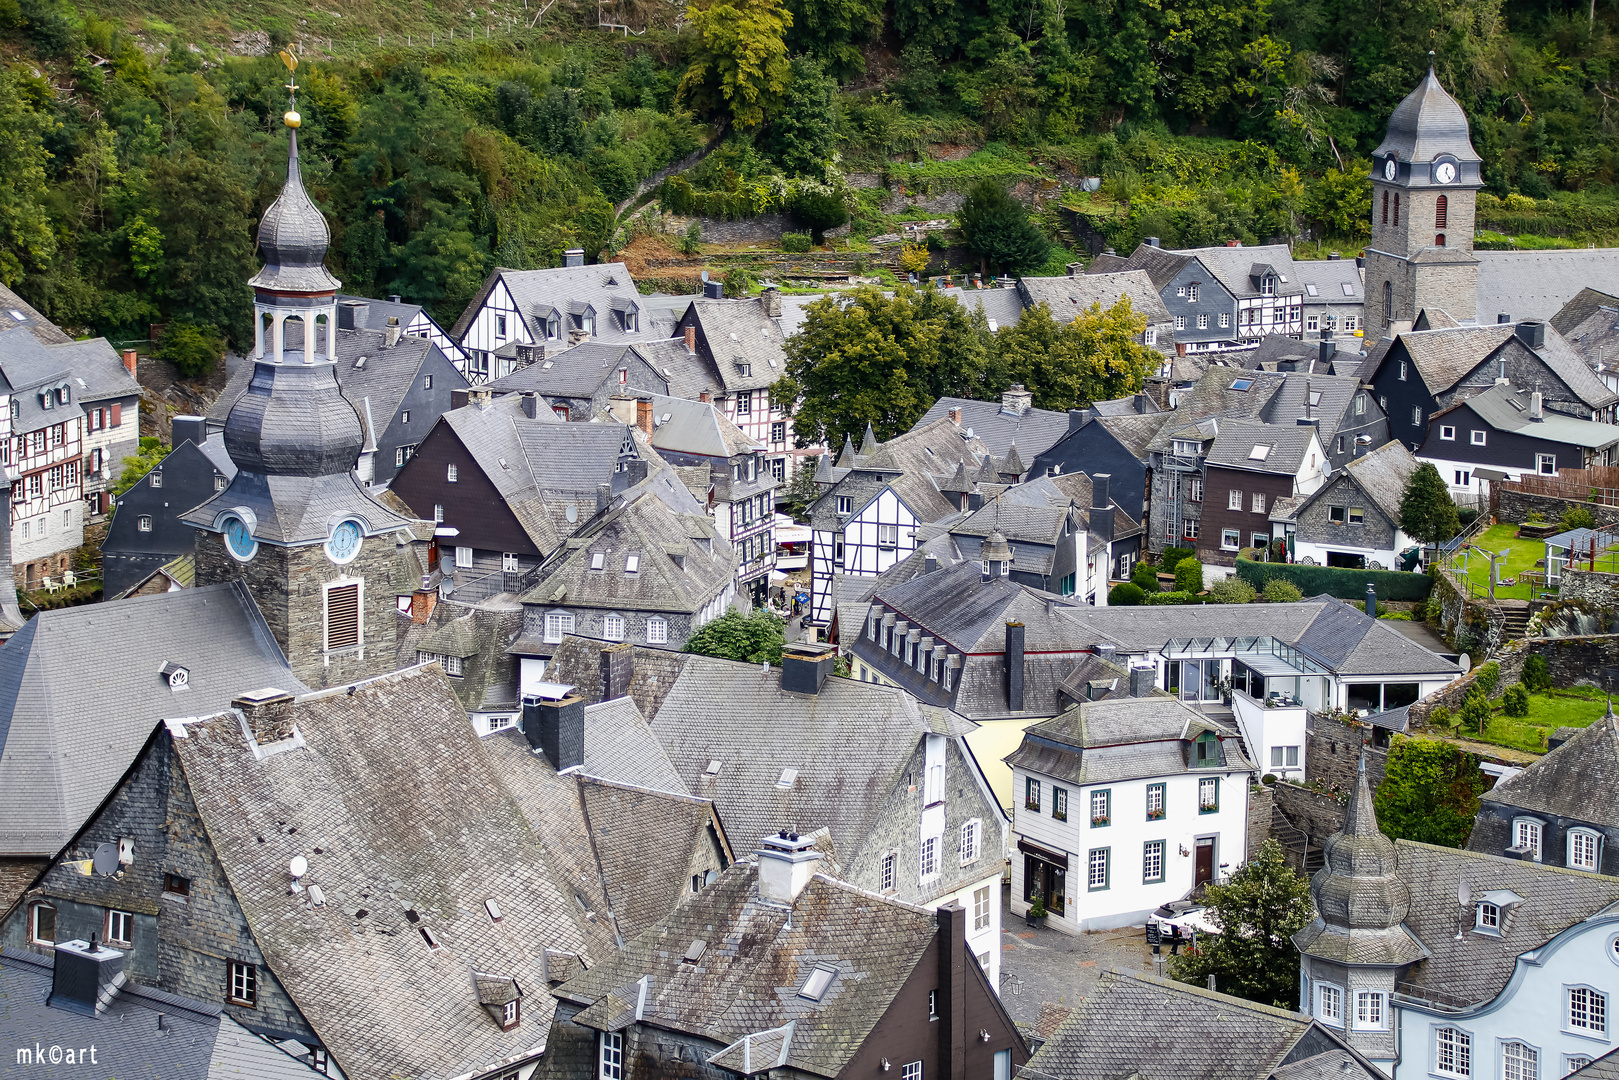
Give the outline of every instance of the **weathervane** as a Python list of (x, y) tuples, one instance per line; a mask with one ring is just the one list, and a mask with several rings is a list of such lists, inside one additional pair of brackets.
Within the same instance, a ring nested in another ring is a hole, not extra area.
[(285, 87), (289, 90), (289, 109), (284, 115), (284, 123), (288, 128), (297, 129), (301, 123), (301, 118), (295, 107), (296, 103), (295, 98), (296, 93), (299, 88), (295, 82), (295, 72), (299, 62), (294, 45), (290, 45), (278, 53), (279, 57), (289, 72), (289, 80)]

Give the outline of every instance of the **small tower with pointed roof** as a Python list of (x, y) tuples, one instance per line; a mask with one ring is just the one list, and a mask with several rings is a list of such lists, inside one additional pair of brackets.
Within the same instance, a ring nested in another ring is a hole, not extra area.
[(1410, 890), (1397, 874), (1395, 845), (1378, 827), (1363, 753), (1342, 829), (1324, 843), (1325, 864), (1309, 883), (1317, 918), (1292, 938), (1301, 955), (1301, 1010), (1342, 1031), (1350, 1045), (1376, 1063), (1388, 1065), (1397, 1058), (1392, 996), (1402, 972), (1429, 952), (1404, 924), (1410, 905)]
[(1372, 237), (1366, 251), (1365, 293), (1366, 329), (1376, 335), (1396, 324), (1413, 321), (1422, 310), (1439, 308), (1463, 323), (1477, 317), (1477, 262), (1472, 253), (1477, 191), (1482, 187), (1481, 160), (1471, 144), (1467, 116), (1458, 102), (1442, 87), (1431, 65), (1425, 77), (1392, 113), (1384, 139), (1372, 156)]
[[(289, 109), (289, 175), (280, 196), (266, 213), (259, 236), (266, 264), (251, 281), (259, 311), (258, 353), (249, 385), (231, 409), (224, 430), (225, 446), (238, 471), (225, 490), (180, 517), (196, 528), (196, 581), (199, 586), (242, 579), (298, 678), (312, 688), (334, 685), (394, 670), (397, 635), (397, 596), (414, 591), (420, 579), (416, 530), (431, 527), (384, 504), (364, 488), (352, 470), (370, 441), (356, 407), (342, 395), (332, 359), (315, 355), (313, 314), (334, 294), (337, 282), (323, 269), (327, 226), (304, 192), (299, 174), (296, 144), (297, 113)], [(301, 312), (305, 322), (301, 351), (284, 349), (286, 320)], [(336, 322), (331, 319), (326, 336), (328, 353)]]

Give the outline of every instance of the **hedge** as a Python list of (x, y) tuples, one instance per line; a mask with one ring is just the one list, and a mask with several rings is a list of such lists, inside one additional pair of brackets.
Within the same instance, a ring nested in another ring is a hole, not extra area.
[(1236, 562), (1237, 575), (1262, 591), (1264, 583), (1272, 578), (1282, 578), (1295, 584), (1306, 598), (1325, 593), (1346, 600), (1364, 600), (1367, 582), (1375, 585), (1379, 601), (1421, 601), (1427, 598), (1432, 587), (1432, 580), (1425, 574), (1390, 571), (1354, 570), (1297, 564), (1261, 563), (1239, 558)]

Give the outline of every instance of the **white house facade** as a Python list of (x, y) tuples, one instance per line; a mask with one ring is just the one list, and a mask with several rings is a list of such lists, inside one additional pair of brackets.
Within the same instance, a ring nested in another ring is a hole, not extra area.
[(878, 480), (879, 487), (859, 483), (840, 485), (817, 502), (811, 513), (811, 622), (822, 626), (830, 622), (836, 606), (832, 592), (834, 576), (876, 577), (905, 558), (917, 547), (916, 532), (923, 520), (892, 487)]
[(1089, 702), (1025, 731), (1022, 746), (1006, 759), (1014, 776), (1014, 806), (1011, 911), (1026, 916), (1037, 897), (1044, 903), (1050, 927), (1072, 934), (1139, 924), (1158, 906), (1187, 897), (1198, 886), (1221, 879), (1246, 860), (1249, 783), (1255, 770), (1238, 745), (1237, 734), (1163, 695)]

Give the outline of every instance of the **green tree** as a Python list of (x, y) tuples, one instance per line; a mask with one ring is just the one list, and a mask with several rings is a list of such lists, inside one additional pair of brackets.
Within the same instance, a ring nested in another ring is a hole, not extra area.
[(935, 290), (900, 286), (889, 296), (871, 286), (819, 300), (807, 308), (802, 327), (785, 342), (786, 371), (771, 389), (772, 399), (782, 407), (795, 409), (795, 433), (801, 445), (841, 445), (846, 436), (859, 440), (869, 422), (881, 441), (910, 429), (940, 396), (982, 396), (990, 351), (990, 333), (982, 313), (970, 312)]
[(829, 188), (805, 187), (795, 196), (789, 208), (793, 216), (804, 226), (810, 229), (813, 243), (820, 244), (825, 242), (824, 231), (839, 226), (848, 220), (848, 211), (841, 194)]
[(875, 0), (788, 0), (793, 22), (787, 40), (792, 50), (819, 61), (838, 79), (847, 80), (865, 71), (865, 61), (859, 45), (881, 34), (883, 26), (883, 5)]
[(1374, 803), (1380, 829), (1389, 837), (1458, 848), (1466, 844), (1485, 784), (1476, 757), (1445, 742), (1396, 735), (1389, 751), (1385, 778), (1378, 788)]
[(1176, 591), (1180, 591), (1195, 594), (1202, 592), (1204, 587), (1202, 564), (1194, 558), (1184, 558), (1178, 561), (1174, 570)]
[(981, 258), (986, 272), (992, 268), (1012, 274), (1028, 273), (1044, 264), (1050, 252), (1050, 242), (1030, 219), (1026, 208), (1011, 197), (1002, 185), (991, 179), (984, 179), (975, 184), (968, 194), (958, 214), (958, 222), (965, 245)]
[(820, 63), (808, 57), (795, 57), (791, 62), (791, 87), (786, 104), (771, 123), (765, 142), (766, 148), (788, 175), (823, 175), (836, 150), (839, 112), (835, 81), (824, 73)]
[(126, 457), (118, 480), (113, 487), (113, 495), (122, 494), (160, 463), (169, 452), (169, 448), (155, 437), (142, 437), (139, 441), (139, 449), (137, 454)]
[(1098, 400), (1109, 400), (1137, 392), (1160, 363), (1160, 355), (1136, 339), (1146, 328), (1146, 317), (1136, 312), (1127, 297), (1123, 297), (1106, 311), (1096, 303), (1069, 322), (1059, 323), (1044, 303), (1025, 312), (1017, 324), (999, 332), (995, 340), (1001, 378), (1022, 384), (1033, 394), (1036, 407), (1051, 409), (1079, 408)]
[(1521, 677), (1524, 685), (1531, 691), (1541, 692), (1552, 688), (1552, 682), (1548, 665), (1544, 657), (1538, 654), (1531, 654), (1525, 661)]
[(791, 71), (784, 34), (793, 24), (793, 17), (780, 0), (711, 0), (706, 7), (689, 5), (686, 16), (697, 32), (700, 44), (679, 86), (679, 96), (699, 110), (727, 113), (734, 126), (745, 130), (759, 127), (776, 107), (789, 86)]
[(14, 285), (27, 269), (43, 264), (55, 254), (56, 240), (47, 211), (47, 180), (46, 165), (50, 158), (42, 137), (51, 125), (47, 117), (33, 109), (19, 93), (15, 78), (8, 71), (0, 71), (0, 284)]
[(169, 324), (162, 335), (156, 354), (159, 358), (172, 363), (182, 376), (193, 379), (205, 377), (215, 369), (225, 350), (225, 342), (213, 328), (182, 321)]
[(1425, 543), (1434, 543), (1451, 538), (1459, 529), (1459, 521), (1455, 504), (1443, 479), (1433, 464), (1424, 461), (1412, 475), (1405, 488), (1400, 505), (1400, 528), (1409, 535)]
[(1291, 937), (1308, 926), (1314, 914), (1307, 880), (1288, 867), (1279, 842), (1268, 838), (1255, 858), (1241, 866), (1226, 885), (1209, 885), (1205, 897), (1208, 917), (1222, 932), (1200, 938), (1198, 950), (1170, 959), (1170, 974), (1177, 980), (1201, 986), (1213, 975), (1217, 990), (1275, 1007), (1293, 1009), (1298, 1001), (1299, 961)]
[(756, 664), (765, 662), (780, 667), (785, 640), (783, 620), (762, 607), (746, 615), (732, 609), (708, 623), (688, 638), (684, 651)]

